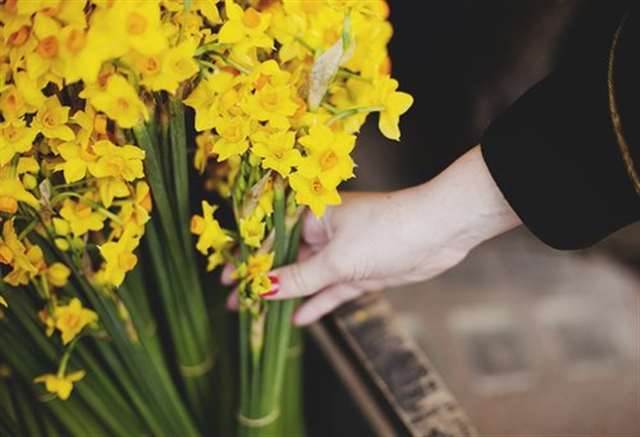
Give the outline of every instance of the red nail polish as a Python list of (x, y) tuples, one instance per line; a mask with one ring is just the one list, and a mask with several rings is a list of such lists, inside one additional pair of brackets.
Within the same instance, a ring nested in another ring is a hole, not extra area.
[(273, 274), (269, 274), (267, 275), (271, 283), (271, 289), (267, 292), (262, 294), (262, 297), (267, 297), (274, 296), (278, 292), (280, 287), (279, 280), (277, 276)]

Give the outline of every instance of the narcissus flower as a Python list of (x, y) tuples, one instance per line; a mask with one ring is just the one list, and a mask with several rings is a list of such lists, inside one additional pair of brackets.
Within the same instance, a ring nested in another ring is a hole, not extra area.
[(398, 81), (385, 75), (376, 85), (379, 101), (383, 107), (379, 115), (379, 121), (378, 126), (383, 135), (390, 139), (396, 140), (400, 140), (399, 119), (400, 115), (404, 114), (413, 105), (413, 97), (407, 93), (396, 91), (398, 87)]
[(50, 374), (46, 374), (38, 376), (34, 380), (35, 383), (44, 383), (47, 391), (54, 394), (62, 400), (67, 400), (72, 392), (75, 383), (81, 380), (85, 377), (85, 370), (78, 370), (80, 371), (73, 372), (66, 375)]
[(24, 186), (22, 184), (18, 179), (10, 178), (0, 178), (0, 212), (4, 212), (13, 214), (17, 211), (19, 202), (23, 202), (34, 208), (39, 208), (39, 204), (36, 198), (32, 194), (25, 190)]
[(15, 119), (0, 123), (0, 166), (7, 164), (15, 155), (29, 151), (38, 132), (33, 127), (27, 127), (23, 120)]
[(219, 162), (224, 161), (230, 157), (236, 155), (242, 155), (249, 147), (248, 136), (250, 132), (250, 120), (244, 117), (225, 117), (218, 120), (216, 124), (216, 130), (219, 135), (218, 139), (213, 146), (213, 152), (217, 154), (217, 159)]
[(97, 212), (85, 201), (75, 201), (71, 199), (65, 199), (59, 214), (67, 221), (74, 236), (81, 236), (85, 234), (89, 231), (97, 231), (103, 228), (105, 218), (101, 213)]
[(137, 256), (133, 253), (139, 244), (139, 227), (135, 226), (126, 226), (119, 240), (108, 242), (99, 246), (100, 253), (104, 260), (102, 267), (96, 274), (96, 280), (98, 283), (105, 284), (117, 287), (121, 285), (124, 280), (126, 274), (134, 268), (137, 263)]
[(248, 217), (240, 220), (239, 225), (240, 234), (244, 242), (247, 246), (259, 248), (264, 237), (266, 226), (263, 219), (264, 219), (263, 215), (258, 213), (259, 209), (256, 209), (255, 213)]
[(217, 206), (213, 206), (206, 201), (202, 201), (202, 215), (193, 215), (191, 222), (191, 232), (199, 237), (196, 247), (199, 252), (206, 255), (210, 249), (216, 250), (220, 250), (227, 246), (232, 240), (224, 231), (214, 216)]
[(91, 104), (98, 110), (103, 112), (110, 118), (116, 122), (121, 128), (132, 128), (148, 117), (148, 112), (146, 107), (139, 97), (131, 84), (129, 84), (125, 78), (119, 75), (112, 75), (107, 79), (106, 88), (102, 89), (91, 90), (91, 92), (85, 91), (81, 93), (81, 97), (88, 98)]
[(70, 108), (62, 105), (56, 96), (51, 96), (45, 101), (43, 106), (38, 111), (32, 125), (36, 130), (43, 134), (46, 138), (59, 139), (66, 141), (74, 140), (75, 134), (67, 124)]
[(301, 137), (299, 141), (307, 149), (307, 156), (300, 165), (299, 170), (300, 174), (308, 178), (318, 177), (324, 187), (335, 187), (342, 181), (353, 177), (354, 163), (350, 155), (355, 145), (356, 137), (341, 131), (335, 132), (322, 123), (311, 127), (309, 135)]
[(308, 178), (297, 172), (290, 175), (289, 181), (292, 188), (296, 193), (295, 197), (297, 202), (304, 205), (308, 205), (313, 213), (318, 217), (323, 215), (327, 205), (337, 205), (342, 202), (335, 186), (331, 185), (327, 186), (323, 184), (319, 177)]
[(87, 326), (97, 321), (98, 317), (94, 311), (84, 308), (78, 298), (73, 298), (67, 305), (55, 306), (53, 317), (55, 320), (56, 329), (60, 331), (63, 344), (67, 344), (72, 340)]
[(71, 273), (70, 269), (65, 265), (59, 262), (55, 262), (49, 266), (46, 271), (46, 277), (50, 284), (57, 287), (63, 287), (67, 284), (68, 278)]
[(252, 152), (257, 156), (262, 158), (262, 166), (267, 169), (272, 169), (277, 172), (283, 177), (287, 177), (291, 171), (292, 167), (298, 166), (302, 159), (302, 156), (298, 150), (294, 148), (295, 144), (295, 133), (291, 131), (284, 131), (272, 133), (261, 131), (252, 136), (253, 147)]

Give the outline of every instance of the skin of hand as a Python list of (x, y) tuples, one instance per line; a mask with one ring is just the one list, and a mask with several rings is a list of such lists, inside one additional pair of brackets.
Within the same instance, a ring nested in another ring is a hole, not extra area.
[[(319, 219), (308, 213), (304, 219), (300, 257), (296, 263), (277, 269), (270, 273), (277, 288), (265, 299), (287, 299), (297, 297), (310, 296), (299, 308), (294, 316), (294, 324), (301, 325), (312, 323), (342, 304), (366, 292), (430, 279), (458, 264), (475, 246), (520, 224), (520, 220), (505, 200), (492, 178), (481, 155), (480, 146), (476, 146), (464, 155), (433, 180), (415, 187), (388, 193), (342, 193), (343, 204), (328, 209), (324, 216)], [(230, 284), (232, 266), (226, 266), (222, 276), (223, 283)], [(230, 308), (237, 308), (237, 297), (233, 293), (227, 303)]]

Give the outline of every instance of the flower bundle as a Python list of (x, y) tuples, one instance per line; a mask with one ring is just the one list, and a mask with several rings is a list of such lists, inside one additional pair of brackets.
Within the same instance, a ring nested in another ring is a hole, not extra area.
[[(386, 45), (392, 33), (385, 0), (263, 0), (259, 1), (171, 0), (7, 0), (0, 5), (0, 265), (2, 272), (0, 289), (0, 430), (17, 433), (80, 435), (230, 435), (236, 426), (229, 316), (221, 310), (224, 295), (206, 276), (223, 263), (234, 263), (239, 301), (238, 435), (281, 435), (302, 432), (299, 403), (299, 360), (290, 358), (299, 347), (299, 333), (293, 332), (289, 321), (296, 302), (267, 302), (261, 298), (273, 288), (268, 272), (273, 268), (296, 259), (302, 208), (321, 216), (326, 206), (339, 204), (338, 184), (352, 177), (355, 164), (350, 156), (359, 130), (369, 113), (378, 113), (380, 131), (390, 139), (399, 139), (398, 120), (413, 102), (390, 76)], [(234, 218), (225, 230), (213, 215), (220, 206)], [(190, 206), (193, 200), (201, 206), (195, 215)]]

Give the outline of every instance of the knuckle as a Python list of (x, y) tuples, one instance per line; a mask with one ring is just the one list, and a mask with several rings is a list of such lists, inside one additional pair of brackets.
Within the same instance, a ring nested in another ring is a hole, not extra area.
[(310, 290), (305, 279), (301, 268), (299, 263), (291, 265), (290, 272), (290, 280), (292, 288), (289, 292), (297, 294), (309, 294), (314, 290)]

